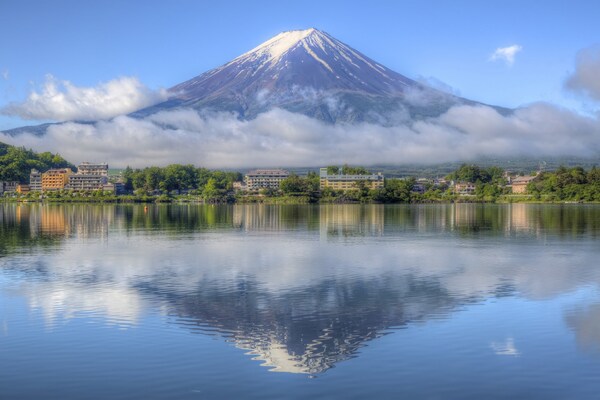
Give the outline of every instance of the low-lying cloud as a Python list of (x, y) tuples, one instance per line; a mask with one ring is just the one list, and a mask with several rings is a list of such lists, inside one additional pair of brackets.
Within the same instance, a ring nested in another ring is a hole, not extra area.
[(574, 72), (570, 75), (565, 83), (567, 89), (583, 94), (596, 100), (600, 100), (600, 45), (596, 45), (582, 50), (578, 53)]
[(377, 164), (430, 163), (472, 160), (483, 157), (537, 157), (570, 156), (591, 157), (600, 155), (600, 120), (544, 103), (535, 103), (504, 117), (491, 107), (483, 106), (457, 105), (438, 117), (386, 127), (368, 123), (331, 125), (309, 117), (278, 109), (261, 114), (253, 120), (240, 120), (232, 113), (204, 113), (189, 109), (160, 112), (141, 119), (122, 116), (90, 125), (71, 122), (50, 126), (43, 137), (25, 133), (14, 137), (2, 135), (0, 141), (38, 150), (57, 152), (73, 162), (87, 161), (107, 161), (112, 167), (162, 165), (173, 163), (186, 163), (215, 168), (274, 167), (314, 166), (347, 163), (369, 165)]
[(59, 80), (51, 75), (47, 75), (44, 84), (37, 90), (33, 90), (23, 103), (12, 103), (0, 110), (1, 114), (17, 116), (29, 120), (51, 120), (56, 121), (79, 120), (92, 120), (105, 119), (132, 112), (152, 105), (166, 99), (166, 90), (155, 91), (145, 87), (136, 77), (123, 77), (101, 83), (94, 87), (79, 87), (66, 80)]

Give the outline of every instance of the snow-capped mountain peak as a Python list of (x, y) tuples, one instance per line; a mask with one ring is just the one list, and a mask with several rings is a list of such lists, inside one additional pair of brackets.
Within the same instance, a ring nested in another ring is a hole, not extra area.
[(258, 58), (266, 56), (266, 62), (276, 63), (281, 57), (283, 55), (291, 49), (296, 46), (302, 45), (307, 37), (311, 35), (316, 35), (318, 31), (313, 28), (303, 30), (298, 30), (286, 31), (279, 34), (233, 60), (234, 62), (250, 58)]
[(331, 73), (335, 74), (333, 67), (326, 61), (327, 57), (320, 56), (316, 53), (320, 51), (331, 58), (338, 59), (340, 58), (350, 63), (358, 68), (361, 66), (356, 63), (357, 60), (364, 64), (378, 73), (385, 76), (385, 69), (379, 65), (371, 63), (362, 56), (348, 46), (327, 34), (314, 28), (302, 30), (298, 30), (286, 31), (279, 34), (246, 53), (234, 59), (231, 63), (250, 61), (260, 61), (260, 67), (272, 67), (277, 65), (287, 53), (296, 49), (300, 49), (308, 54)]
[(223, 65), (171, 88), (171, 99), (164, 103), (139, 111), (133, 115), (142, 116), (164, 109), (180, 107), (236, 112), (241, 118), (249, 119), (274, 108), (280, 108), (331, 122), (349, 122), (368, 121), (386, 124), (393, 123), (395, 118), (438, 116), (456, 103), (473, 103), (429, 88), (385, 67), (325, 32), (312, 28), (301, 30), (293, 30), (280, 33), (258, 46)]

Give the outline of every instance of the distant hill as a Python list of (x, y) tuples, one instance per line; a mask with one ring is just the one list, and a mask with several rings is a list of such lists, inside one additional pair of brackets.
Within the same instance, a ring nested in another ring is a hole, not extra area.
[(31, 150), (28, 150), (22, 147), (16, 147), (0, 142), (0, 181), (17, 181), (23, 183), (29, 182), (29, 177), (31, 169), (36, 169), (42, 172), (52, 168), (70, 168), (75, 169), (75, 166), (67, 161), (59, 155), (48, 152), (37, 153)]

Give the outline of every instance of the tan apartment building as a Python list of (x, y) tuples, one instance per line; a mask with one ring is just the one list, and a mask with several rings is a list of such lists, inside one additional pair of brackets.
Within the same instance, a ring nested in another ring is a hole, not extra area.
[(358, 182), (365, 182), (366, 186), (372, 189), (384, 188), (384, 177), (381, 173), (366, 175), (356, 175), (334, 174), (328, 174), (327, 168), (320, 168), (320, 189), (329, 188), (336, 190), (342, 190), (344, 191), (358, 188)]
[(63, 168), (59, 169), (51, 169), (42, 174), (41, 183), (41, 191), (56, 190), (61, 190), (65, 188), (69, 181), (69, 176), (73, 174), (73, 171), (69, 168)]
[(18, 184), (16, 188), (16, 192), (20, 194), (25, 194), (30, 192), (30, 186), (27, 184)]

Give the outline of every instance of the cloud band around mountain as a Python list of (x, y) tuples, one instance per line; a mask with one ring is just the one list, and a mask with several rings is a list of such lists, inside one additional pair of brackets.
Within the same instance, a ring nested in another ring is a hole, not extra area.
[(302, 115), (278, 109), (261, 114), (253, 120), (245, 121), (230, 113), (203, 113), (190, 109), (158, 112), (143, 119), (120, 116), (108, 121), (101, 121), (91, 125), (70, 122), (49, 127), (45, 136), (26, 135), (0, 137), (0, 141), (40, 150), (57, 152), (73, 162), (88, 160), (109, 162), (112, 167), (162, 165), (173, 163), (188, 163), (213, 168), (276, 167), (312, 166), (348, 163), (365, 165), (419, 163), (430, 164), (453, 161), (472, 160), (482, 157), (537, 157), (570, 156), (592, 157), (600, 155), (600, 120), (543, 103), (537, 103), (517, 110), (509, 116), (503, 116), (491, 107), (462, 105), (455, 106), (439, 117), (387, 127), (367, 123), (331, 125)]

